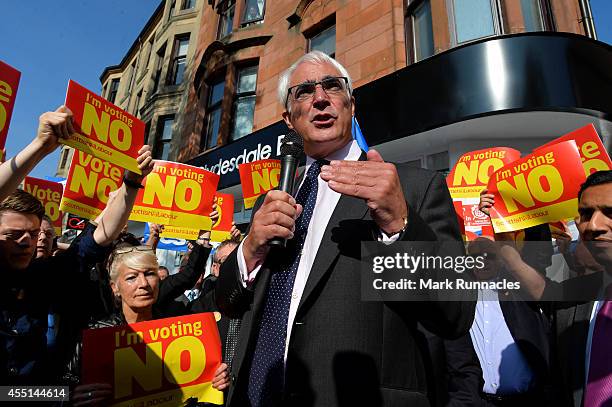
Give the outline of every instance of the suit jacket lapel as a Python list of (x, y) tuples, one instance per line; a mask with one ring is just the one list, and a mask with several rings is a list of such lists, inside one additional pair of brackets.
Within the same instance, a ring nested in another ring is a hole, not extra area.
[[(329, 270), (331, 265), (340, 253), (337, 242), (332, 242), (332, 237), (335, 229), (340, 227), (340, 221), (348, 219), (362, 219), (366, 214), (368, 209), (363, 200), (344, 195), (341, 195), (327, 226), (307, 280), (296, 315), (300, 314), (304, 304), (322, 278)], [(363, 151), (359, 159), (361, 161), (366, 159), (366, 155)]]

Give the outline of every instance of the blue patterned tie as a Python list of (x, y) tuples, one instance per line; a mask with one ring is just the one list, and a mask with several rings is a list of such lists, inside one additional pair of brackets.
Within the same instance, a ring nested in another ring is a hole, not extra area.
[(294, 237), (295, 244), (294, 257), (287, 267), (273, 274), (267, 292), (250, 371), (247, 393), (252, 407), (267, 407), (276, 405), (280, 402), (284, 383), (284, 358), (289, 310), (291, 301), (291, 296), (301, 256), (301, 252), (316, 201), (318, 186), (318, 177), (322, 165), (328, 164), (326, 160), (319, 160), (312, 163), (296, 198), (297, 203), (303, 205), (303, 211), (301, 215), (296, 221)]

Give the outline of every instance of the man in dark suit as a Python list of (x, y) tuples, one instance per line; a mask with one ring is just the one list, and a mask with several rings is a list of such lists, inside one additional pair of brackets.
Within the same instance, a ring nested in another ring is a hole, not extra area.
[(505, 261), (532, 297), (550, 306), (553, 311), (556, 335), (554, 339), (555, 361), (559, 369), (559, 405), (579, 407), (602, 407), (612, 405), (612, 349), (610, 342), (612, 335), (612, 310), (610, 276), (612, 272), (612, 171), (607, 170), (591, 174), (581, 188), (578, 197), (579, 204), (578, 211), (580, 216), (577, 225), (581, 239), (598, 263), (605, 269), (607, 273), (599, 272), (567, 280), (560, 283), (544, 278), (522, 261), (511, 243), (501, 249)]
[[(478, 296), (475, 318), (469, 334), (456, 340), (445, 341), (447, 365), (449, 376), (449, 397), (453, 406), (453, 399), (470, 400), (462, 405), (501, 406), (550, 406), (550, 373), (549, 322), (537, 302), (526, 302), (521, 293), (514, 290), (495, 290), (481, 287)], [(499, 247), (491, 239), (479, 238), (469, 244), (468, 251), (472, 256), (485, 256), (484, 267), (474, 270), (475, 278), (480, 281), (500, 281), (504, 279), (515, 280), (505, 269), (499, 255)], [(469, 367), (475, 356), (479, 360), (481, 380), (467, 379), (471, 377)]]
[[(362, 241), (382, 241), (391, 244), (397, 241), (460, 241), (460, 233), (451, 200), (443, 176), (434, 172), (386, 163), (376, 151), (362, 152), (351, 136), (351, 120), (354, 110), (351, 80), (345, 68), (327, 55), (316, 51), (305, 55), (280, 76), (279, 97), (286, 110), (282, 115), (288, 126), (302, 136), (307, 157), (305, 174), (295, 199), (285, 192), (271, 191), (257, 202), (247, 237), (223, 264), (216, 288), (217, 303), (221, 312), (232, 317), (242, 316), (242, 327), (231, 374), (232, 383), (228, 397), (229, 406), (366, 406), (428, 406), (425, 362), (427, 343), (417, 330), (417, 322), (441, 337), (456, 337), (468, 331), (475, 307), (472, 298), (464, 302), (368, 302), (361, 299), (360, 246)], [(276, 237), (288, 239), (287, 249), (271, 249), (267, 242)]]

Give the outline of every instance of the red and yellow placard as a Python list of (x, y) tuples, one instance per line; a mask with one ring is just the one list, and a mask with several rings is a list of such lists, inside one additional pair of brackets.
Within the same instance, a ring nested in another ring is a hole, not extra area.
[(263, 194), (277, 187), (279, 183), (280, 171), (281, 165), (280, 160), (274, 159), (266, 159), (238, 165), (244, 200), (244, 207), (248, 209), (253, 207), (258, 197)]
[(57, 235), (61, 234), (62, 222), (62, 213), (60, 210), (60, 204), (63, 192), (63, 186), (59, 183), (31, 177), (26, 177), (23, 184), (23, 190), (36, 197), (43, 205), (45, 209), (45, 214), (52, 220), (52, 224)]
[(493, 227), (496, 232), (507, 232), (573, 217), (577, 212), (577, 194), (580, 186), (585, 180), (584, 172), (579, 170), (583, 166), (575, 141), (566, 141), (542, 148), (532, 154), (510, 164), (497, 171), (490, 177), (488, 189), (495, 197), (495, 203), (490, 211)]
[(142, 181), (145, 188), (140, 190), (130, 216), (131, 220), (156, 223), (189, 228), (211, 230), (211, 221), (209, 215), (212, 210), (213, 199), (219, 180), (219, 175), (205, 170), (201, 168), (179, 163), (157, 160), (153, 171)]
[(82, 376), (81, 384), (106, 383), (112, 386), (113, 398), (105, 405), (120, 406), (171, 406), (184, 405), (187, 399), (194, 397), (200, 402), (223, 404), (223, 393), (212, 388), (212, 380), (221, 360), (221, 345), (216, 323), (213, 313), (204, 313), (105, 328), (91, 329), (83, 331)]
[(105, 207), (110, 193), (120, 187), (122, 183), (123, 169), (117, 166), (81, 151), (77, 150), (74, 154), (68, 176), (64, 193), (60, 207), (61, 210), (67, 212), (89, 219), (95, 219)]
[[(209, 215), (212, 209), (213, 199), (219, 179), (218, 175), (202, 169), (184, 164), (165, 161), (156, 161), (154, 169), (143, 181), (144, 189), (140, 189), (130, 216), (131, 220), (156, 223), (197, 230), (204, 229), (209, 230), (211, 226)], [(76, 151), (69, 171), (66, 188), (61, 205), (62, 210), (90, 219), (97, 217), (106, 205), (110, 192), (119, 188), (122, 183), (123, 170), (117, 166), (80, 151)], [(163, 237), (170, 237), (170, 232)]]
[(215, 202), (217, 205), (217, 210), (219, 214), (219, 220), (212, 226), (211, 233), (211, 241), (217, 242), (221, 242), (231, 237), (230, 232), (232, 226), (234, 211), (234, 197), (232, 194), (216, 193), (215, 198)]
[(514, 149), (506, 147), (495, 147), (469, 152), (461, 156), (447, 177), (447, 184), (452, 197), (455, 198), (475, 198), (479, 197), (480, 192), (485, 188), (489, 180), (490, 175), (504, 166), (520, 158), (520, 152)]
[(141, 173), (136, 160), (138, 153), (144, 142), (145, 123), (71, 80), (68, 86), (65, 105), (73, 112), (73, 119), (77, 133), (72, 134), (68, 139), (61, 139), (62, 143), (139, 174)]
[(612, 162), (593, 124), (589, 124), (537, 148), (535, 151), (548, 146), (570, 140), (574, 140), (578, 147), (585, 173), (587, 177), (591, 174), (597, 171), (612, 169)]
[(15, 101), (17, 91), (20, 79), (20, 72), (4, 62), (0, 61), (0, 150), (4, 149), (8, 132), (9, 125)]

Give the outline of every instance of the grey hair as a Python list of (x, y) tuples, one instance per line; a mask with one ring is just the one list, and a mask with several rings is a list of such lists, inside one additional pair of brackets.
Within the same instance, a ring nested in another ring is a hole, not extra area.
[(113, 258), (109, 268), (110, 279), (116, 283), (120, 273), (118, 268), (122, 265), (126, 265), (129, 269), (142, 270), (153, 269), (158, 270), (159, 266), (157, 258), (153, 251), (138, 251), (136, 250), (131, 252), (117, 254), (113, 252)]
[(213, 255), (213, 261), (218, 263), (219, 259), (219, 255), (218, 254), (220, 249), (221, 249), (228, 246), (233, 246), (234, 248), (239, 245), (239, 243), (231, 239), (226, 239), (217, 246)]
[(335, 59), (320, 51), (311, 51), (301, 57), (279, 76), (278, 87), (277, 91), (280, 104), (290, 113), (291, 104), (288, 98), (288, 90), (290, 77), (301, 63), (316, 63), (321, 64), (326, 63), (332, 65), (339, 71), (341, 76), (345, 76), (348, 80), (348, 93), (349, 97), (352, 96), (353, 89), (352, 84), (352, 80), (346, 68)]

